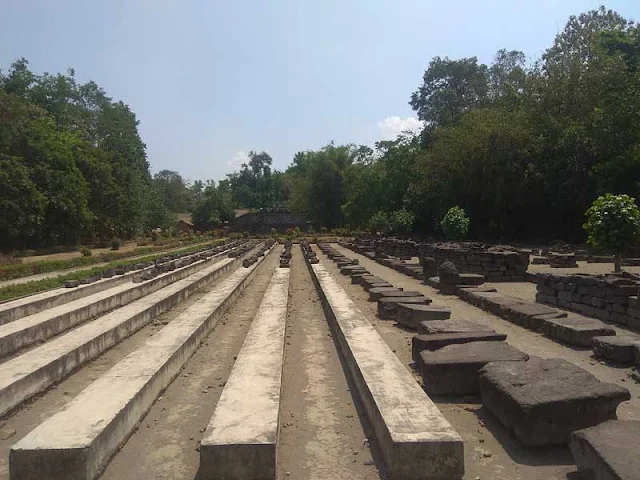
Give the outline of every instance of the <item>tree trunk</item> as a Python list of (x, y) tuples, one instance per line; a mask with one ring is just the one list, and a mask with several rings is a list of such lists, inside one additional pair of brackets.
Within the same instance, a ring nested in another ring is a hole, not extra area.
[(619, 273), (622, 271), (621, 264), (621, 254), (616, 254), (614, 258), (614, 273)]

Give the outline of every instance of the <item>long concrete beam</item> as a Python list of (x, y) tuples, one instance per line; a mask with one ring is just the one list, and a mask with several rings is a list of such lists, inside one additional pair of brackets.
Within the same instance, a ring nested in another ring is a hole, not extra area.
[(200, 448), (200, 475), (209, 480), (260, 480), (276, 478), (276, 452), (284, 351), (285, 330), (289, 287), (289, 268), (280, 268), (275, 271), (221, 396), (202, 440)]
[(333, 333), (348, 369), (348, 373), (354, 383), (374, 431), (387, 467), (393, 479), (414, 480), (452, 480), (461, 479), (464, 473), (464, 447), (462, 439), (422, 389), (344, 290), (335, 280), (322, 263), (312, 264), (307, 264), (322, 301)]
[(10, 449), (10, 480), (90, 480), (96, 478), (106, 466), (111, 457), (130, 435), (164, 389), (168, 386), (200, 344), (217, 324), (223, 314), (249, 283), (265, 257), (261, 257), (258, 262), (247, 268), (240, 268), (156, 334), (141, 347), (126, 357), (72, 400), (59, 412), (41, 424)]
[(219, 254), (208, 260), (201, 260), (179, 269), (162, 274), (151, 280), (141, 283), (128, 283), (69, 302), (14, 321), (0, 326), (0, 358), (37, 342), (44, 341), (92, 318), (114, 309), (118, 308), (158, 290), (176, 281), (186, 277), (206, 267), (213, 258), (218, 258), (225, 254)]
[[(119, 275), (109, 278), (102, 279), (90, 284), (85, 285), (81, 285), (75, 288), (57, 288), (16, 299), (4, 302), (0, 304), (0, 325), (2, 325), (35, 313), (70, 302), (89, 295), (100, 292), (131, 281), (135, 275), (139, 275), (143, 270), (127, 272), (123, 275)], [(199, 254), (203, 252), (198, 252), (184, 258), (186, 258)]]
[(30, 397), (45, 390), (54, 383), (59, 381), (81, 365), (89, 361), (137, 331), (159, 315), (185, 300), (198, 290), (211, 283), (221, 275), (239, 265), (243, 258), (225, 258), (184, 279), (178, 281), (128, 305), (118, 309), (4, 363), (0, 369), (0, 415), (4, 415)]

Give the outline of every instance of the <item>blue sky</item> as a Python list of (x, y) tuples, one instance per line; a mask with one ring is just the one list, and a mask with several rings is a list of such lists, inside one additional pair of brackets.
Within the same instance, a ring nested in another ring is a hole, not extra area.
[[(571, 0), (468, 0), (449, 1), (415, 0), (225, 0), (174, 0), (6, 0), (0, 18), (0, 67), (3, 71), (18, 57), (28, 58), (32, 71), (56, 73), (73, 66), (79, 81), (94, 80), (112, 97), (127, 102), (137, 115), (153, 173), (163, 169), (177, 170), (189, 179), (220, 179), (237, 167), (249, 149), (269, 151), (277, 168), (284, 169), (296, 151), (319, 148), (328, 142), (366, 144), (390, 137), (416, 122), (408, 102), (432, 56), (475, 57), (487, 64), (499, 48), (518, 49), (534, 60), (549, 46), (570, 15), (597, 8), (603, 1)], [(640, 18), (640, 0), (619, 0), (604, 3), (631, 20)]]

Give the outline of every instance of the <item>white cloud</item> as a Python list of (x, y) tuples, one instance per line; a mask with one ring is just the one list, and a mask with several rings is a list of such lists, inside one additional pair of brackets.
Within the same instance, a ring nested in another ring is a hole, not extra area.
[(250, 159), (248, 153), (243, 151), (238, 151), (240, 152), (235, 153), (232, 159), (227, 162), (227, 166), (234, 168), (238, 168), (244, 163), (248, 163)]
[(424, 128), (423, 122), (422, 122), (415, 117), (410, 116), (405, 118), (402, 118), (398, 116), (390, 116), (377, 123), (384, 140), (395, 140), (397, 136), (407, 131), (417, 134)]

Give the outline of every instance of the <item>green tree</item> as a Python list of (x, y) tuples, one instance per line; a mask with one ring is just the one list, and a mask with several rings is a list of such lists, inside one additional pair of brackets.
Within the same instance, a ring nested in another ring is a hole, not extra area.
[(631, 247), (637, 245), (640, 238), (640, 210), (631, 197), (627, 195), (619, 195), (607, 194), (597, 198), (586, 212), (587, 221), (583, 226), (588, 235), (588, 243), (595, 247), (600, 248), (615, 255), (615, 265), (614, 269), (616, 273), (621, 271), (621, 256)]
[(451, 240), (463, 240), (466, 236), (469, 230), (470, 220), (463, 209), (457, 206), (454, 206), (449, 209), (441, 221), (441, 228), (446, 237)]

